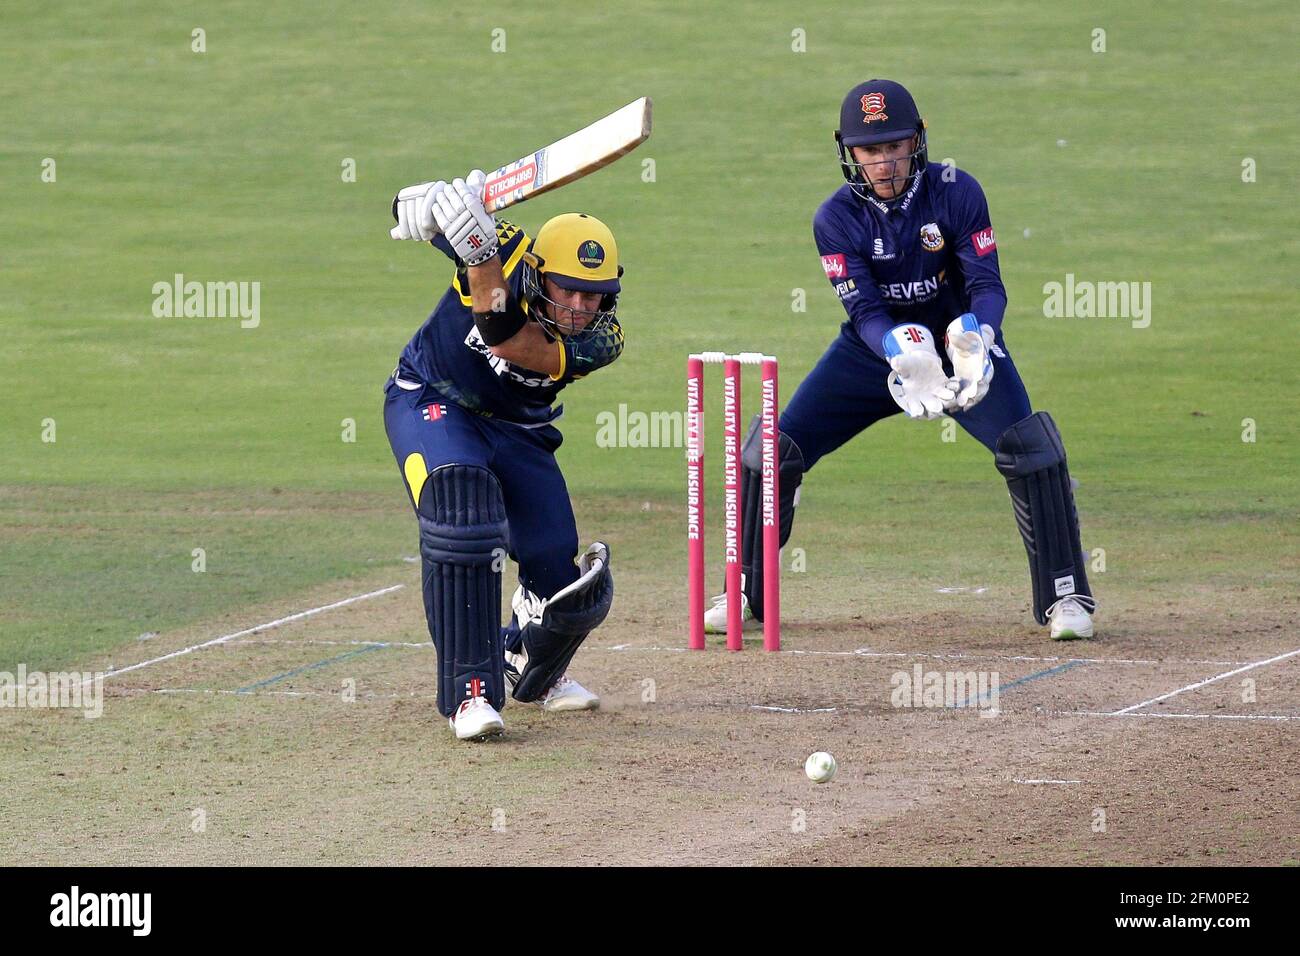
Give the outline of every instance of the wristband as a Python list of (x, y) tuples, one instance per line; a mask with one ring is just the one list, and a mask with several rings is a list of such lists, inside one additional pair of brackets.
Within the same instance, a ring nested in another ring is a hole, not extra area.
[(476, 253), (472, 253), (472, 258), (467, 256), (464, 260), (467, 266), (475, 266), (480, 265), (488, 261), (497, 255), (499, 248), (499, 244), (494, 234), (492, 240)]
[(489, 347), (501, 344), (515, 336), (528, 320), (518, 308), (503, 313), (489, 312), (474, 312), (473, 317), (475, 325), (484, 343)]

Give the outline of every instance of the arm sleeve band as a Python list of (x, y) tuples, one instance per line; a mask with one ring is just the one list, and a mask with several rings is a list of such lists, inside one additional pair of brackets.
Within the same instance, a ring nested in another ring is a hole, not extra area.
[(502, 344), (515, 336), (528, 320), (519, 309), (509, 309), (504, 312), (477, 312), (473, 314), (474, 322), (484, 343), (490, 347)]

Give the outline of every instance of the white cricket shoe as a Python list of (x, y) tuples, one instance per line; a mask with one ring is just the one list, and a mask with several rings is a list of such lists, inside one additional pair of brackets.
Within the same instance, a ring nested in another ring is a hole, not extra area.
[(1091, 611), (1084, 602), (1092, 603), (1090, 599), (1074, 595), (1067, 595), (1051, 606), (1047, 613), (1050, 625), (1050, 637), (1055, 640), (1070, 640), (1084, 638), (1090, 638), (1095, 634)]
[[(727, 596), (725, 592), (713, 598), (713, 605), (706, 610), (704, 617), (704, 629), (706, 633), (715, 634), (727, 634), (728, 617)], [(757, 629), (761, 623), (756, 620), (751, 609), (746, 595), (742, 591), (741, 598), (741, 611), (742, 633)]]
[(552, 686), (539, 701), (545, 712), (561, 712), (599, 709), (600, 698), (564, 673)]
[[(564, 673), (537, 702), (546, 712), (560, 712), (598, 709), (600, 702), (599, 696), (588, 690), (575, 680)], [(513, 654), (507, 651), (505, 655), (505, 673), (512, 690), (517, 683), (527, 662), (527, 654)]]
[(459, 740), (481, 740), (501, 734), (505, 728), (501, 715), (484, 697), (471, 697), (461, 703), (457, 710), (449, 719), (449, 725)]

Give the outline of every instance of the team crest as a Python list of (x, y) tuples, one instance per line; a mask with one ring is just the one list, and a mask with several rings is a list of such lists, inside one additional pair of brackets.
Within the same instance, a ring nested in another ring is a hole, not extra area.
[(861, 107), (864, 113), (864, 123), (887, 120), (888, 116), (885, 112), (885, 98), (882, 92), (872, 92), (862, 95), (861, 100)]
[(944, 238), (937, 224), (932, 222), (921, 227), (920, 234), (921, 241), (925, 250), (932, 252), (937, 252), (944, 248)]
[(605, 253), (602, 246), (594, 240), (586, 240), (579, 246), (577, 259), (585, 268), (598, 269), (605, 261)]

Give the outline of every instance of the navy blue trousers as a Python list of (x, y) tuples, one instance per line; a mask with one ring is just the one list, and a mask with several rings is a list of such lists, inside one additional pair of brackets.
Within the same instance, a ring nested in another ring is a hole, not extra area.
[[(780, 430), (791, 437), (802, 452), (806, 471), (811, 469), (821, 457), (832, 452), (877, 421), (902, 412), (887, 388), (888, 363), (869, 349), (851, 329), (844, 329), (796, 390), (780, 417)], [(1029, 398), (999, 331), (993, 351), (994, 376), (987, 394), (973, 409), (950, 416), (966, 431), (992, 451), (1005, 428), (1031, 415)], [(944, 355), (945, 368), (952, 371)]]
[[(477, 415), (444, 400), (430, 389), (404, 391), (390, 379), (385, 390), (384, 418), (387, 435), (414, 510), (421, 489), (410, 484), (440, 466), (450, 464), (478, 465), (491, 471), (500, 483), (509, 529), (508, 553), (520, 566), (520, 583), (534, 593), (546, 598), (579, 578), (574, 560), (578, 550), (577, 528), (566, 484), (554, 455), (564, 439), (555, 426), (527, 427)], [(518, 627), (514, 621), (506, 633), (506, 647), (518, 651)]]

